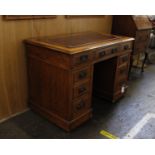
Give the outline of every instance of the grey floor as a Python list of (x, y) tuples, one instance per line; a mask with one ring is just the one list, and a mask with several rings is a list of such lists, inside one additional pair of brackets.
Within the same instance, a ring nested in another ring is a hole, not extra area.
[[(71, 139), (75, 138), (78, 139), (88, 138), (95, 139), (93, 138), (103, 139), (107, 138), (100, 134), (100, 131), (103, 130), (107, 131), (112, 134), (122, 139), (147, 113), (155, 113), (155, 65), (151, 65), (146, 68), (144, 74), (141, 76), (135, 68), (132, 72), (132, 75), (129, 84), (129, 88), (127, 93), (125, 97), (115, 104), (107, 103), (101, 99), (93, 98), (93, 118), (70, 133), (64, 131), (32, 111), (29, 111), (22, 114), (0, 124), (0, 138), (14, 138), (23, 139), (27, 138), (52, 139)], [(152, 118), (147, 122), (137, 134), (133, 138), (155, 138), (155, 118)]]

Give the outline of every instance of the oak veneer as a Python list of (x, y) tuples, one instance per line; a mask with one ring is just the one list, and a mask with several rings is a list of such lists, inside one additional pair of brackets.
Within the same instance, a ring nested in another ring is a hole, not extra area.
[(29, 102), (32, 109), (36, 111), (67, 131), (70, 131), (92, 117), (92, 109), (91, 104), (92, 92), (110, 101), (114, 102), (124, 95), (126, 89), (128, 73), (128, 68), (130, 60), (130, 54), (132, 50), (132, 46), (133, 38), (109, 35), (93, 32), (86, 32), (84, 33), (80, 33), (55, 37), (43, 37), (28, 39), (25, 42), (27, 53), (28, 62), (29, 90)]

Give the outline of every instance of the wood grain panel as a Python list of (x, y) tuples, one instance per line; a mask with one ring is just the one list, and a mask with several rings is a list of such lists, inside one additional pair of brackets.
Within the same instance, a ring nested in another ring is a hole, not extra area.
[(0, 119), (11, 116), (11, 115), (24, 110), (27, 106), (27, 82), (26, 59), (24, 46), (22, 40), (32, 37), (51, 35), (71, 33), (75, 32), (92, 31), (102, 32), (106, 33), (110, 33), (111, 31), (112, 20), (112, 16), (104, 16), (104, 18), (99, 18), (95, 17), (91, 18), (75, 18), (67, 20), (64, 16), (59, 16), (55, 19), (22, 20), (12, 21), (5, 21), (1, 15), (0, 18)]
[[(9, 99), (6, 86), (6, 81), (4, 67), (5, 67), (4, 60), (5, 55), (3, 54), (6, 54), (2, 51), (4, 51), (3, 46), (3, 42), (2, 35), (0, 35), (0, 117), (1, 119), (7, 117), (11, 114), (11, 111), (9, 105)], [(0, 23), (0, 32), (2, 32), (2, 26)]]

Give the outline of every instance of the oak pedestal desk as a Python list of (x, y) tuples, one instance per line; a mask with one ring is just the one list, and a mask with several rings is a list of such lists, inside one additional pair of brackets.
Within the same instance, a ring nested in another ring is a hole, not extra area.
[(87, 32), (81, 33), (60, 36), (50, 37), (44, 37), (28, 39), (25, 42), (27, 52), (28, 60), (29, 97), (29, 102), (32, 109), (36, 111), (60, 127), (68, 131), (73, 129), (92, 117), (92, 108), (91, 106), (92, 92), (95, 94), (113, 102), (117, 101), (125, 93), (127, 84), (129, 63), (130, 63), (130, 55), (132, 47), (133, 38), (116, 36), (114, 35), (109, 35), (93, 32)]

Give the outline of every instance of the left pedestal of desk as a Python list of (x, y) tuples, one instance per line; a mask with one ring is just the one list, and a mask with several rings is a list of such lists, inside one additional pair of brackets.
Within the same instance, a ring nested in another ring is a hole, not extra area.
[[(81, 69), (80, 68), (76, 70), (72, 68), (72, 56), (68, 54), (63, 53), (46, 48), (33, 45), (26, 43), (27, 60), (28, 68), (29, 97), (30, 107), (35, 111), (39, 113), (50, 121), (67, 131), (69, 131), (75, 128), (87, 120), (91, 118), (92, 114), (91, 105), (91, 88), (87, 88), (91, 85), (91, 80), (89, 79), (88, 74), (84, 74), (87, 70), (91, 69), (91, 66), (88, 66)], [(82, 78), (80, 83), (75, 80)]]

